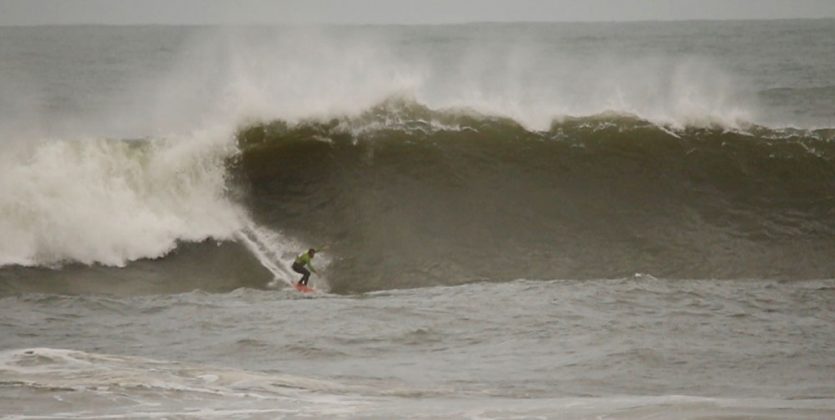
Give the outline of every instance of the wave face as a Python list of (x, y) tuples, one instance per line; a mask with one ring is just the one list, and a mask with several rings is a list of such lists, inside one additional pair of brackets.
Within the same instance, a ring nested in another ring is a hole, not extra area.
[(775, 130), (753, 126), (746, 131), (728, 131), (721, 128), (691, 128), (674, 132), (635, 117), (612, 115), (560, 120), (545, 131), (530, 131), (512, 120), (454, 111), (434, 111), (408, 100), (391, 100), (355, 118), (290, 124), (280, 121), (249, 126), (239, 132), (240, 157), (233, 166), (234, 178), (247, 192), (245, 200), (258, 221), (309, 242), (327, 242), (336, 258), (329, 267), (329, 281), (336, 292), (446, 284), (486, 279), (543, 278), (611, 278), (643, 271), (674, 278), (823, 278), (835, 273), (835, 242), (835, 147), (832, 130)]

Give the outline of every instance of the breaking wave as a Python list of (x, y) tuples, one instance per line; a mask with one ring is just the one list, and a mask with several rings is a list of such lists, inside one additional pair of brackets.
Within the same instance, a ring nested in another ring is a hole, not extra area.
[[(0, 230), (6, 233), (0, 245), (0, 286), (20, 291), (20, 278), (79, 277), (71, 270), (47, 276), (38, 267), (74, 264), (142, 269), (141, 282), (152, 272), (156, 286), (126, 287), (130, 291), (227, 290), (245, 285), (259, 286), (293, 277), (286, 264), (296, 250), (328, 243), (327, 287), (336, 293), (520, 278), (614, 278), (639, 272), (674, 278), (827, 278), (835, 271), (833, 260), (835, 225), (835, 130), (772, 129), (749, 124), (731, 129), (718, 125), (666, 126), (624, 113), (557, 118), (547, 130), (533, 130), (514, 120), (460, 109), (432, 109), (410, 99), (392, 98), (353, 116), (295, 121), (278, 120), (241, 125), (236, 134), (195, 134), (195, 139), (62, 141), (41, 144), (29, 157), (3, 166)], [(99, 285), (122, 272), (108, 270), (82, 276)], [(161, 258), (176, 269), (150, 269), (147, 260)], [(76, 291), (79, 284), (61, 280), (60, 292)]]
[(835, 130), (778, 130), (752, 125), (731, 131), (718, 125), (672, 129), (630, 115), (612, 114), (556, 120), (547, 131), (531, 131), (513, 120), (456, 110), (435, 111), (412, 101), (390, 100), (356, 117), (289, 124), (280, 120), (246, 127), (239, 132), (240, 155), (233, 166), (233, 176), (256, 220), (309, 242), (327, 242), (338, 259), (330, 266), (333, 290), (350, 291), (514, 278), (611, 278), (643, 271), (674, 278), (810, 278), (831, 276), (835, 214)]

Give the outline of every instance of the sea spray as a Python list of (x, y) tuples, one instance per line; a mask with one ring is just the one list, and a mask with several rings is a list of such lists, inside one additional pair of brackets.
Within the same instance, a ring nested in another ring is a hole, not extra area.
[(266, 228), (258, 226), (250, 222), (235, 234), (236, 240), (244, 245), (273, 276), (273, 280), (266, 286), (274, 287), (284, 283), (290, 285), (294, 284), (293, 279), (298, 276), (290, 268), (290, 262), (294, 257), (294, 253), (300, 247), (278, 234)]

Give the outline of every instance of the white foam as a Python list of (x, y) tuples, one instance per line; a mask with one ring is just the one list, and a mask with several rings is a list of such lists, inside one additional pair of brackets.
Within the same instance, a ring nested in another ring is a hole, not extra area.
[(162, 257), (175, 248), (180, 241), (197, 242), (208, 239), (237, 241), (245, 245), (274, 276), (291, 284), (295, 274), (290, 271), (285, 260), (292, 259), (294, 252), (304, 247), (264, 227), (258, 226), (226, 194), (226, 159), (236, 152), (230, 131), (218, 129), (153, 141), (118, 141), (102, 139), (85, 139), (43, 142), (35, 146), (0, 155), (0, 260), (0, 265), (49, 266), (70, 262), (122, 266), (137, 259)]
[(155, 141), (142, 145), (133, 142), (92, 139), (43, 142), (29, 152), (3, 156), (0, 172), (0, 264), (51, 265), (69, 261), (119, 266), (140, 258), (154, 258), (164, 255), (176, 246), (177, 241), (201, 241), (208, 238), (229, 239), (241, 225), (241, 212), (225, 195), (225, 168), (222, 162), (230, 152), (223, 135), (204, 131), (167, 141)]

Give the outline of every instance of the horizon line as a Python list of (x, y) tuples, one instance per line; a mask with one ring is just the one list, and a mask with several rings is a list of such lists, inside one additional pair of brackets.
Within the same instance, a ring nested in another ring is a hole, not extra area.
[(62, 23), (58, 22), (46, 23), (0, 23), (0, 27), (61, 27), (84, 26), (118, 27), (155, 26), (191, 27), (206, 26), (354, 26), (358, 27), (365, 26), (450, 26), (488, 24), (492, 25), (505, 24), (585, 24), (618, 23), (628, 24), (635, 23), (671, 23), (704, 22), (759, 22), (782, 21), (812, 21), (835, 20), (835, 16), (830, 17), (798, 17), (776, 18), (704, 18), (670, 19), (597, 20), (518, 20), (498, 21), (494, 20), (449, 22), (371, 22), (367, 23), (353, 22), (184, 22), (180, 23), (170, 22), (134, 22), (118, 23), (82, 22)]

